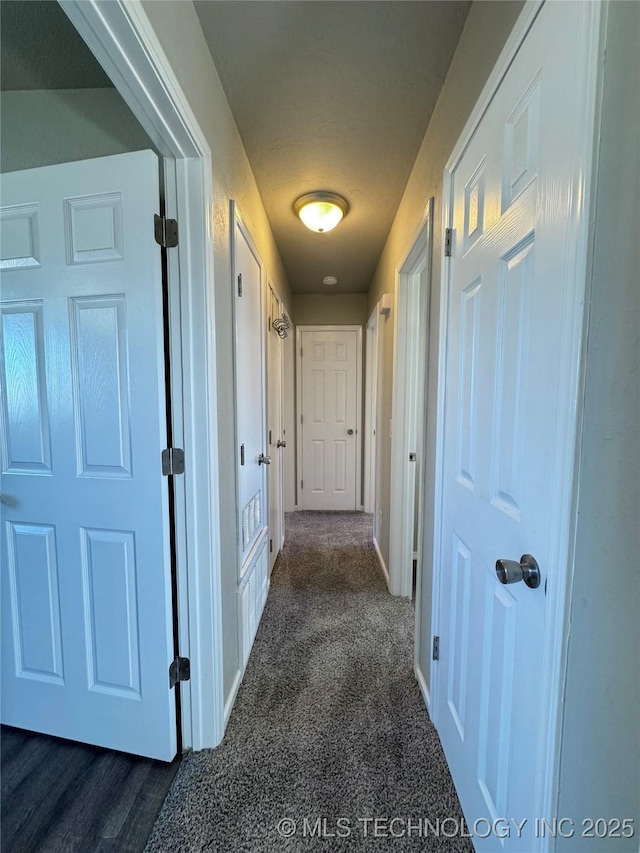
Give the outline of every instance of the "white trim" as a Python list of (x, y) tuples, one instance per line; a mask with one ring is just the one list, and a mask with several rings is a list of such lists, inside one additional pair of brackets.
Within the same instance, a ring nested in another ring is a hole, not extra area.
[(378, 558), (379, 563), (386, 581), (388, 587), (389, 585), (389, 573), (376, 538), (374, 535), (373, 542), (374, 548)]
[[(357, 403), (356, 420), (356, 468), (355, 501), (354, 512), (362, 508), (362, 390), (362, 353), (363, 345), (362, 326), (356, 325), (298, 325), (296, 329), (296, 430), (297, 490), (303, 477), (302, 431), (300, 421), (302, 413), (302, 380), (301, 349), (301, 336), (303, 332), (353, 331), (357, 333), (356, 368), (356, 399)], [(303, 500), (298, 491), (297, 511), (302, 509)]]
[(419, 666), (417, 660), (414, 667), (414, 673), (425, 705), (430, 716), (431, 714), (431, 707), (430, 692), (423, 673)]
[(174, 424), (174, 435), (183, 437), (187, 471), (176, 493), (176, 517), (180, 654), (191, 658), (191, 680), (181, 684), (183, 746), (195, 749), (215, 747), (224, 734), (221, 591), (220, 526), (219, 518), (216, 360), (213, 295), (213, 238), (212, 215), (213, 181), (211, 151), (142, 6), (141, 0), (113, 0), (107, 4), (96, 0), (61, 0), (60, 4), (164, 158), (175, 158), (175, 195), (171, 189), (167, 198), (170, 209), (176, 207), (180, 226), (178, 261), (171, 259), (169, 283), (171, 312), (170, 323)]
[(376, 466), (375, 462), (377, 430), (377, 404), (378, 364), (379, 304), (377, 303), (370, 315), (365, 330), (366, 339), (365, 356), (365, 397), (364, 436), (364, 484), (363, 511), (369, 513), (375, 513)]
[[(595, 168), (594, 146), (599, 130), (598, 105), (601, 97), (604, 35), (607, 4), (597, 1), (580, 5), (580, 51), (574, 60), (580, 76), (580, 92), (576, 100), (576, 113), (583, 120), (572, 141), (575, 151), (572, 198), (574, 205), (568, 229), (564, 290), (566, 297), (565, 323), (562, 338), (564, 350), (575, 354), (570, 371), (563, 379), (563, 387), (571, 389), (566, 398), (572, 402), (559, 419), (556, 440), (560, 452), (554, 468), (555, 483), (554, 492), (559, 497), (551, 515), (557, 525), (551, 536), (549, 559), (552, 564), (566, 567), (566, 572), (550, 576), (543, 639), (543, 682), (540, 686), (542, 720), (531, 814), (555, 816), (559, 792), (560, 746), (569, 626), (568, 618), (574, 562), (578, 474), (576, 460), (579, 447), (584, 397), (585, 354), (583, 337), (588, 300), (587, 279)], [(443, 255), (441, 273), (441, 300), (439, 330), (438, 391), (433, 567), (432, 634), (439, 634), (439, 607), (441, 592), (443, 465), (446, 338), (450, 265)], [(541, 7), (541, 2), (527, 2), (445, 168), (443, 183), (443, 228), (452, 226), (452, 196), (453, 172)], [(438, 689), (437, 664), (431, 663), (432, 718), (437, 727)], [(535, 839), (535, 853), (545, 853), (553, 848), (550, 838)]]
[[(227, 725), (236, 700), (239, 689), (242, 682), (243, 674), (243, 670), (238, 668), (236, 674), (224, 707), (224, 720), (225, 730)], [(242, 651), (242, 646), (239, 647)]]
[[(391, 444), (391, 490), (389, 528), (389, 564), (390, 590), (392, 594), (411, 598), (413, 589), (414, 520), (416, 513), (415, 487), (411, 488), (411, 477), (408, 460), (410, 451), (417, 453), (414, 481), (419, 480), (419, 501), (423, 504), (425, 444), (426, 380), (428, 376), (428, 337), (431, 278), (433, 215), (433, 197), (427, 204), (405, 254), (396, 269), (396, 303), (394, 315), (392, 414), (393, 432)], [(426, 270), (427, 284), (426, 293), (420, 294), (420, 281), (415, 277), (419, 267)], [(417, 335), (413, 330), (417, 311), (419, 315)], [(420, 404), (423, 412), (417, 412)]]

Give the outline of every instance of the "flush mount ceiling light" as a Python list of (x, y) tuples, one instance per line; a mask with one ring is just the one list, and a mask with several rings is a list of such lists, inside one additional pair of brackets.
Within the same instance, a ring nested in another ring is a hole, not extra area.
[(304, 194), (294, 202), (294, 210), (306, 227), (318, 233), (323, 233), (331, 230), (336, 227), (349, 210), (349, 206), (346, 200), (337, 194), (321, 191)]
[(331, 276), (326, 276), (322, 279), (322, 283), (325, 285), (332, 286), (337, 285), (338, 281), (337, 277), (333, 276), (329, 275)]

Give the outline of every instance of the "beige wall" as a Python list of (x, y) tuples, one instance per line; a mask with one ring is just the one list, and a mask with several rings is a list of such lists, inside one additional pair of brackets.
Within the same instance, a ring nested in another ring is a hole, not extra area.
[[(218, 391), (219, 457), (221, 483), (235, 484), (236, 470), (234, 454), (228, 451), (234, 447), (234, 432), (232, 302), (229, 202), (235, 200), (278, 292), (290, 311), (291, 301), (289, 286), (245, 151), (214, 65), (205, 42), (193, 4), (189, 0), (145, 1), (143, 6), (212, 150), (214, 190), (212, 224), (214, 236), (215, 318)], [(225, 697), (229, 692), (239, 668), (238, 627), (236, 598), (237, 586), (236, 506), (235, 489), (227, 486), (220, 491), (221, 511), (223, 589), (222, 593), (224, 678)]]
[[(557, 851), (637, 853), (640, 812), (640, 575), (637, 562), (640, 551), (640, 345), (640, 99), (637, 94), (640, 77), (640, 3), (613, 2), (609, 6), (599, 163), (598, 168), (592, 286), (587, 336), (585, 404), (580, 466), (576, 543), (562, 737), (558, 815), (573, 818), (577, 827), (574, 837), (557, 840)], [(581, 836), (581, 820), (598, 817), (635, 819), (635, 837), (586, 841)]]
[(0, 93), (0, 172), (9, 172), (147, 149), (154, 147), (118, 92), (112, 88), (98, 89), (8, 91)]
[(368, 307), (367, 294), (361, 293), (353, 293), (351, 294), (297, 294), (293, 296), (292, 307), (294, 322), (298, 325), (365, 325), (368, 317)]
[[(396, 268), (406, 255), (430, 197), (434, 196), (434, 247), (429, 339), (429, 383), (427, 405), (427, 447), (435, 445), (435, 401), (437, 382), (438, 327), (442, 220), (442, 177), (445, 164), (513, 27), (523, 4), (518, 0), (506, 2), (477, 2), (473, 3), (440, 96), (433, 113), (369, 291), (369, 311), (385, 291), (393, 294), (395, 311)], [(388, 563), (389, 553), (390, 469), (390, 425), (392, 402), (393, 368), (392, 357), (385, 358), (381, 384), (381, 463), (377, 472), (381, 493), (382, 525), (379, 545), (384, 559)], [(431, 575), (430, 567), (422, 585), (425, 602), (419, 653), (424, 656), (423, 673), (429, 674)], [(432, 513), (434, 481), (434, 458), (427, 458), (427, 485), (425, 497), (427, 517)], [(393, 350), (393, 322), (380, 325), (384, 336), (384, 352), (391, 354)], [(428, 523), (425, 527), (424, 546), (426, 556), (432, 552), (431, 531)]]

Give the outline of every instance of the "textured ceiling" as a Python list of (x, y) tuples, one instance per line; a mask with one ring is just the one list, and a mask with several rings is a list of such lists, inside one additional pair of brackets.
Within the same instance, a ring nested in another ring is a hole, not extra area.
[(2, 90), (62, 89), (111, 87), (112, 83), (97, 62), (63, 11), (55, 0), (3, 0), (0, 4), (0, 81)]
[[(244, 143), (294, 293), (362, 292), (367, 291), (460, 35), (470, 4), (466, 2), (359, 0), (237, 0), (233, 2), (204, 1), (195, 3), (204, 33)], [(291, 207), (298, 196), (316, 189), (337, 192), (347, 199), (352, 209), (336, 230), (325, 234), (310, 233), (295, 216)], [(320, 283), (324, 275), (337, 275), (340, 284), (329, 289)]]

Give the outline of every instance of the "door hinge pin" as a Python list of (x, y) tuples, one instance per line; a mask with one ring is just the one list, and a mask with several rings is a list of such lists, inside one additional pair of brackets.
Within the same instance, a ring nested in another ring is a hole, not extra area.
[(172, 248), (178, 246), (178, 225), (176, 219), (170, 219), (156, 214), (154, 217), (154, 232), (156, 241), (162, 248)]
[(432, 658), (435, 662), (439, 660), (439, 644), (440, 640), (439, 636), (433, 636), (433, 643)]
[(184, 474), (185, 468), (185, 460), (184, 451), (180, 448), (168, 448), (162, 451), (162, 474), (165, 476), (171, 476)]
[(176, 656), (174, 660), (169, 667), (169, 679), (170, 689), (172, 689), (177, 683), (190, 680), (190, 659), (185, 657)]
[(237, 275), (238, 297), (242, 297), (243, 293), (243, 288), (242, 275), (241, 273)]
[(452, 228), (446, 228), (444, 238), (444, 257), (452, 257)]

